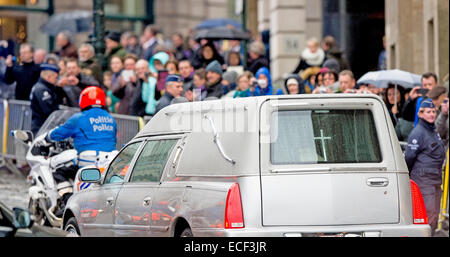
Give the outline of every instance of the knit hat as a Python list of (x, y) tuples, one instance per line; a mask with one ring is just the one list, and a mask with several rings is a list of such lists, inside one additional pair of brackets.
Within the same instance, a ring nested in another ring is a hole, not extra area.
[(295, 78), (292, 78), (288, 79), (286, 84), (288, 85), (293, 84), (299, 85), (297, 84), (299, 84), (297, 80)]
[(333, 58), (331, 58), (327, 59), (323, 64), (323, 67), (325, 67), (331, 70), (333, 70), (338, 73), (340, 72), (340, 66), (337, 60)]
[(209, 71), (217, 73), (221, 75), (223, 74), (223, 73), (220, 63), (216, 60), (213, 61), (207, 65), (206, 69), (205, 69), (207, 73)]
[(421, 103), (420, 108), (435, 108), (435, 106), (432, 101), (432, 99), (428, 98), (426, 99), (424, 99)]
[(106, 38), (107, 38), (116, 42), (120, 42), (120, 40), (121, 34), (119, 32), (111, 31), (107, 34)]
[(226, 80), (231, 83), (235, 83), (237, 79), (238, 74), (236, 73), (238, 72), (232, 71), (228, 71), (222, 74), (224, 75), (222, 76), (224, 80)]

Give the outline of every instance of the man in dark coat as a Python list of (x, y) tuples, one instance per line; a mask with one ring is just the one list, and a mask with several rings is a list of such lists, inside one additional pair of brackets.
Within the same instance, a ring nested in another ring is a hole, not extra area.
[(27, 101), (30, 100), (30, 93), (33, 86), (38, 80), (40, 75), (40, 69), (39, 65), (35, 64), (33, 60), (33, 56), (34, 50), (32, 46), (28, 44), (22, 44), (20, 47), (20, 57), (22, 61), (22, 65), (15, 65), (11, 55), (7, 56), (6, 62), (5, 83), (10, 84), (16, 82), (15, 94), (15, 98), (19, 100), (23, 100)]
[[(419, 86), (414, 88), (410, 91), (409, 96), (407, 100), (403, 109), (403, 116), (405, 120), (417, 123), (417, 119), (418, 119), (416, 115), (418, 107), (420, 106), (420, 102), (425, 98), (425, 95), (421, 95), (418, 91), (421, 87), (420, 88)], [(422, 75), (422, 88), (423, 88), (428, 90), (432, 89), (438, 85), (437, 76), (436, 74), (429, 72)]]
[(151, 25), (149, 25), (145, 28), (143, 36), (144, 43), (143, 41), (142, 45), (142, 55), (139, 57), (149, 61), (153, 55), (154, 50), (158, 43), (156, 36), (157, 32), (156, 28)]
[(68, 59), (66, 66), (66, 74), (58, 81), (57, 86), (62, 87), (67, 97), (67, 105), (71, 107), (79, 107), (78, 100), (79, 102), (79, 97), (83, 89), (89, 86), (100, 86), (98, 81), (94, 79), (94, 77), (81, 73), (81, 69), (76, 59)]
[(205, 70), (206, 70), (207, 74), (207, 93), (206, 97), (215, 97), (219, 98), (222, 97), (223, 93), (222, 76), (223, 72), (220, 63), (215, 60), (209, 64), (208, 65)]
[(59, 109), (59, 105), (61, 102), (57, 92), (59, 89), (55, 86), (58, 77), (59, 69), (56, 65), (50, 64), (41, 64), (41, 73), (38, 82), (34, 85), (30, 95), (32, 116), (31, 121), (31, 131), (33, 132), (34, 136), (48, 117), (52, 112)]
[(265, 67), (270, 70), (269, 62), (265, 56), (265, 47), (263, 43), (259, 41), (254, 41), (249, 47), (249, 55), (250, 57), (248, 61), (247, 68), (248, 70), (254, 74), (256, 74), (256, 73), (260, 68)]
[(105, 38), (106, 48), (105, 56), (105, 60), (106, 60), (102, 67), (104, 71), (109, 69), (110, 62), (112, 58), (112, 57), (117, 56), (124, 60), (124, 59), (127, 54), (126, 50), (121, 46), (120, 41), (121, 34), (117, 32), (113, 31), (110, 31)]
[(71, 58), (78, 58), (78, 54), (77, 49), (71, 42), (72, 35), (67, 31), (63, 31), (58, 34), (56, 38), (56, 42), (57, 44), (60, 48), (58, 52), (57, 53), (60, 58), (66, 57)]
[(95, 57), (95, 51), (92, 45), (87, 43), (80, 45), (78, 52), (79, 56), (78, 61), (79, 59), (79, 65), (81, 69), (82, 73), (92, 76), (99, 82), (101, 83), (103, 79), (102, 76), (102, 70), (101, 65), (100, 65)]
[(188, 59), (184, 59), (179, 61), (178, 67), (181, 77), (182, 75), (183, 81), (183, 95), (189, 90), (193, 87), (193, 83), (194, 69), (191, 63)]

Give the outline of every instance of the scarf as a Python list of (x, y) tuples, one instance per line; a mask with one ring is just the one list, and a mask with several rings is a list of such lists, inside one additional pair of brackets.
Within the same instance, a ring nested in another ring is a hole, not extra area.
[(250, 92), (250, 88), (247, 88), (247, 89), (243, 91), (239, 91), (237, 90), (234, 95), (233, 98), (244, 97), (249, 97), (251, 95)]
[(313, 53), (307, 48), (302, 52), (301, 56), (305, 61), (308, 65), (313, 66), (321, 66), (325, 58), (325, 54), (323, 50), (319, 48), (315, 53)]

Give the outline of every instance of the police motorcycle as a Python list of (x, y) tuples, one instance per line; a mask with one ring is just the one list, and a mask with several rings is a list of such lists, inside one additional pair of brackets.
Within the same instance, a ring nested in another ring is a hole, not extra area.
[[(55, 181), (53, 177), (53, 173), (56, 169), (73, 165), (77, 165), (78, 157), (77, 151), (74, 148), (72, 138), (56, 142), (52, 142), (47, 145), (42, 145), (41, 143), (49, 131), (64, 123), (74, 114), (80, 109), (71, 108), (54, 111), (47, 119), (34, 138), (31, 131), (16, 130), (10, 131), (18, 143), (27, 148), (25, 159), (31, 168), (27, 180), (30, 186), (28, 191), (29, 199), (29, 211), (34, 217), (34, 219), (37, 224), (55, 227), (61, 227), (63, 220), (55, 214), (58, 208), (62, 208), (61, 192), (71, 192), (74, 194), (89, 187), (89, 184), (83, 184), (78, 181), (79, 169), (74, 181), (70, 180), (66, 188), (62, 189)], [(114, 155), (96, 161), (92, 165), (102, 170), (114, 157)]]

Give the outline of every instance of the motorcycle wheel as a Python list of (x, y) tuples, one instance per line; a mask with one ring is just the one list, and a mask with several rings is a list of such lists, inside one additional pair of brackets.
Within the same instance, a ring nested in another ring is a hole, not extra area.
[(69, 219), (64, 228), (64, 230), (72, 234), (76, 234), (76, 235), (80, 236), (80, 233), (78, 225), (76, 220), (75, 217), (73, 217)]
[(47, 226), (51, 226), (51, 224), (47, 219), (44, 212), (43, 212), (39, 206), (39, 205), (38, 201), (34, 200), (35, 199), (30, 198), (28, 207), (30, 214), (34, 216), (35, 218), (35, 222), (40, 225)]

